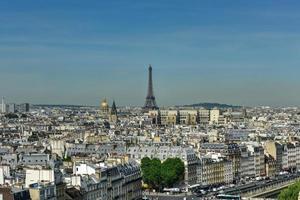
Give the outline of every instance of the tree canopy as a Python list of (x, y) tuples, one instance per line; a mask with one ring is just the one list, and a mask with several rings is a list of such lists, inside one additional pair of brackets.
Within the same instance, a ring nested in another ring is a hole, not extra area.
[(176, 183), (177, 183), (183, 179), (184, 175), (184, 164), (181, 160), (180, 158), (169, 158), (162, 163), (159, 159), (155, 158), (151, 159), (147, 157), (146, 157), (142, 159), (141, 163), (142, 175), (144, 183), (145, 183), (151, 188), (160, 190), (164, 187), (171, 187)]
[(5, 117), (11, 119), (17, 119), (18, 117), (18, 115), (13, 113), (12, 113), (5, 114)]
[(155, 158), (153, 159), (151, 159), (147, 157), (146, 157), (142, 159), (141, 167), (143, 176), (142, 175), (144, 183), (148, 184), (151, 188), (159, 189), (160, 185), (161, 177), (160, 173), (161, 169), (161, 162), (160, 160)]
[(280, 200), (298, 200), (298, 196), (300, 191), (300, 182), (298, 182), (290, 186), (286, 189), (282, 190), (278, 198)]
[(162, 163), (161, 171), (161, 175), (163, 183), (163, 185), (168, 186), (168, 187), (173, 186), (173, 184), (183, 179), (184, 171), (184, 163), (178, 158), (168, 158), (167, 160)]

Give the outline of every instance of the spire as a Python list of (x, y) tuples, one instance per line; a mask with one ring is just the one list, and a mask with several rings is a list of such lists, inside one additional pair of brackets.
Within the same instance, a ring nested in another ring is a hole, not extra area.
[(158, 108), (158, 106), (156, 104), (155, 98), (153, 90), (153, 86), (152, 73), (152, 67), (153, 66), (149, 65), (148, 72), (148, 89), (147, 93), (146, 100), (144, 107), (144, 110), (157, 110)]
[(113, 102), (111, 109), (111, 115), (117, 115), (117, 110), (116, 105), (114, 99)]
[(109, 121), (113, 123), (117, 123), (118, 121), (118, 117), (117, 108), (114, 100), (113, 99), (113, 104), (112, 104), (110, 112)]

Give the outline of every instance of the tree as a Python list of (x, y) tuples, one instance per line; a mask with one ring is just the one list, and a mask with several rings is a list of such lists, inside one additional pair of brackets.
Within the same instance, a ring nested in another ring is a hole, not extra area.
[(173, 187), (174, 184), (177, 183), (183, 179), (184, 175), (184, 163), (178, 158), (168, 158), (167, 160), (163, 162), (161, 169), (161, 174), (162, 180), (164, 187)]
[(150, 173), (149, 179), (150, 177), (150, 185), (151, 185), (156, 189), (160, 189), (161, 187), (161, 161), (159, 159), (155, 158), (153, 158), (150, 166), (150, 171), (149, 175)]
[(18, 115), (13, 113), (9, 113), (5, 115), (6, 118), (13, 119), (17, 119), (18, 117)]
[(178, 158), (169, 158), (165, 161), (163, 163), (158, 159), (157, 158), (151, 159), (147, 157), (146, 157), (141, 160), (141, 165), (143, 181), (151, 188), (160, 190), (164, 187), (171, 187), (176, 183), (182, 180), (184, 176), (184, 163)]
[(142, 176), (144, 183), (149, 184), (150, 180), (149, 178), (149, 174), (151, 166), (151, 164), (152, 160), (148, 157), (144, 157), (141, 161), (141, 166), (142, 174), (143, 174)]
[(298, 197), (300, 190), (300, 182), (298, 182), (290, 186), (286, 189), (283, 190), (279, 195), (278, 199), (281, 200), (297, 200), (298, 198)]
[(146, 157), (142, 159), (141, 163), (142, 175), (144, 183), (148, 184), (150, 188), (156, 189), (160, 189), (161, 175), (160, 177), (161, 166), (161, 162), (160, 160), (156, 158), (152, 159)]
[(145, 169), (147, 169), (151, 164), (151, 159), (148, 157), (144, 157), (141, 161), (141, 166), (142, 170)]

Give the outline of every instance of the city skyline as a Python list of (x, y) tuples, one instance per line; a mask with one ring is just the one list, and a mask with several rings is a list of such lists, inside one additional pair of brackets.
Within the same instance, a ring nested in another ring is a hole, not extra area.
[(131, 1), (113, 2), (91, 1), (87, 3), (76, 1), (69, 2), (65, 1), (38, 2), (29, 0), (25, 2), (9, 1), (0, 3), (0, 19), (2, 23), (0, 30), (0, 96), (5, 96), (9, 102), (29, 102), (35, 104), (60, 104), (99, 105), (100, 100), (105, 97), (116, 100), (117, 105), (130, 105), (143, 106), (147, 88), (147, 67), (150, 62), (154, 69), (154, 86), (157, 103), (160, 107), (205, 102), (212, 102), (251, 106), (267, 105), (272, 106), (300, 106), (300, 95), (298, 89), (300, 82), (298, 76), (300, 72), (298, 56), (300, 40), (298, 2), (284, 1), (253, 1), (249, 2), (237, 1), (233, 3), (204, 1), (192, 1), (185, 3), (178, 1), (153, 1), (149, 2)]

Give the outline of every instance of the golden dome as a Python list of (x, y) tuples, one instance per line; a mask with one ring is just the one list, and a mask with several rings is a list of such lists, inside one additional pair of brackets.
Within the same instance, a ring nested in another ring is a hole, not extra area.
[(107, 109), (109, 107), (108, 103), (106, 99), (104, 99), (103, 101), (102, 99), (101, 105), (100, 103), (101, 109)]

